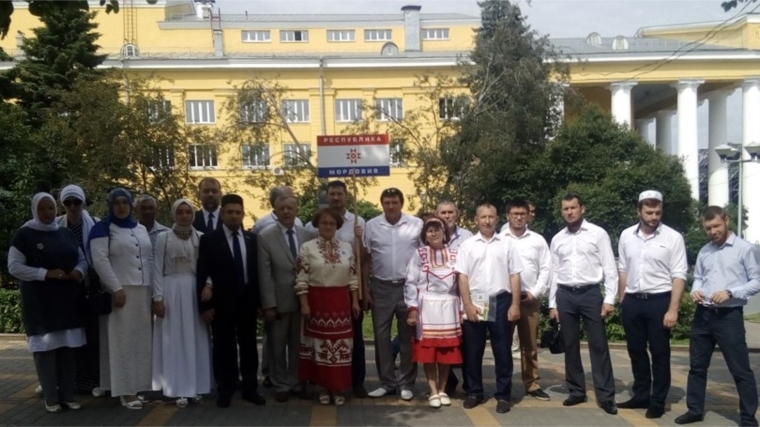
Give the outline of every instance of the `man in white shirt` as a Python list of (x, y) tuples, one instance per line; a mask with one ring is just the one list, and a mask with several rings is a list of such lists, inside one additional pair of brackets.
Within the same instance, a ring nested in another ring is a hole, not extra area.
[(436, 211), (436, 215), (442, 219), (443, 219), (450, 233), (451, 238), (448, 244), (450, 249), (457, 250), (461, 244), (463, 242), (473, 236), (473, 233), (468, 230), (461, 228), (457, 225), (459, 217), (459, 213), (457, 207), (452, 201), (444, 200), (438, 204)]
[[(634, 380), (632, 388), (633, 395), (630, 400), (619, 403), (617, 407), (625, 409), (646, 408), (646, 418), (659, 418), (664, 414), (665, 402), (671, 383), (670, 358), (670, 331), (677, 321), (681, 297), (683, 293), (688, 268), (684, 240), (680, 233), (661, 223), (663, 198), (659, 191), (643, 191), (639, 196), (637, 210), (640, 221), (622, 232), (619, 241), (619, 298), (621, 302), (622, 319)], [(651, 367), (647, 349), (648, 345), (652, 358)]]
[[(381, 387), (368, 394), (372, 397), (382, 397), (399, 389), (402, 400), (413, 400), (413, 389), (417, 374), (417, 365), (412, 362), (412, 328), (406, 324), (407, 309), (404, 299), (404, 288), (407, 264), (413, 253), (420, 245), (420, 234), (423, 222), (418, 218), (402, 213), (404, 198), (400, 190), (392, 187), (381, 192), (381, 203), (384, 213), (367, 222), (363, 237), (366, 253), (362, 269), (365, 310), (371, 306), (375, 341), (376, 360)], [(394, 371), (391, 340), (391, 328), (394, 314), (397, 320), (400, 343), (400, 365), (398, 378)], [(373, 277), (369, 284), (370, 264)]]
[[(512, 340), (512, 345), (511, 350), (513, 359), (518, 360), (522, 360), (520, 341), (518, 329), (515, 329)], [(525, 228), (527, 229), (529, 224), (532, 222), (535, 217), (535, 204), (528, 200), (527, 203), (529, 208)], [(505, 215), (506, 223), (500, 228), (500, 233), (504, 233), (509, 230), (510, 224), (509, 212), (508, 209)]]
[[(272, 210), (271, 212), (256, 220), (254, 226), (251, 230), (254, 234), (258, 234), (263, 230), (277, 223), (277, 217), (274, 205), (276, 200), (280, 197), (288, 196), (295, 197), (295, 194), (292, 188), (287, 186), (279, 186), (271, 188), (269, 194), (269, 199)], [(303, 227), (303, 224), (299, 218), (296, 218), (294, 223), (300, 227)], [(266, 367), (265, 365), (262, 369)]]
[(529, 204), (525, 199), (513, 199), (507, 206), (508, 227), (500, 234), (510, 240), (520, 257), (523, 266), (523, 270), (520, 275), (521, 291), (520, 306), (521, 312), (520, 320), (511, 326), (519, 335), (519, 345), (522, 374), (522, 378), (527, 395), (543, 401), (550, 401), (550, 396), (542, 390), (539, 384), (537, 335), (539, 326), (539, 298), (548, 291), (551, 278), (551, 266), (552, 262), (550, 250), (543, 236), (529, 230), (527, 226), (530, 217)]
[(199, 184), (199, 188), (198, 197), (201, 203), (202, 209), (196, 212), (193, 227), (204, 234), (223, 227), (220, 218), (220, 207), (222, 195), (221, 183), (216, 178), (210, 177), (204, 177)]
[(463, 404), (464, 409), (472, 409), (484, 401), (482, 369), (486, 338), (489, 334), (495, 362), (497, 413), (505, 413), (510, 411), (513, 365), (510, 355), (511, 337), (511, 324), (520, 319), (520, 299), (512, 297), (520, 294), (520, 273), (523, 269), (521, 260), (508, 238), (496, 234), (495, 229), (498, 219), (495, 206), (483, 203), (476, 209), (476, 221), (480, 232), (460, 245), (455, 268), (459, 275), (459, 288), (466, 316), (462, 327), (465, 344), (464, 374), (467, 378), (468, 395)]
[[(615, 386), (605, 327), (604, 318), (613, 313), (618, 281), (618, 274), (609, 236), (605, 230), (583, 219), (585, 207), (579, 195), (570, 192), (561, 199), (561, 213), (567, 226), (555, 235), (550, 246), (553, 258), (553, 275), (549, 298), (550, 318), (560, 321), (565, 351), (565, 361), (566, 381), (570, 396), (563, 402), (563, 406), (573, 406), (587, 401), (584, 371), (580, 354), (580, 340), (579, 331), (581, 318), (585, 328), (592, 368), (592, 374), (598, 405), (608, 414), (617, 414), (617, 408), (614, 400)], [(605, 290), (604, 296), (599, 286), (603, 281)]]
[[(359, 251), (364, 252), (362, 241), (362, 233), (365, 226), (365, 220), (360, 216), (356, 216), (346, 208), (346, 204), (348, 196), (346, 183), (337, 180), (327, 183), (326, 195), (328, 206), (340, 212), (344, 220), (343, 224), (336, 232), (335, 237), (339, 240), (351, 244), (355, 254), (357, 242), (361, 247)], [(352, 357), (352, 383), (354, 395), (359, 398), (367, 398), (368, 394), (364, 386), (366, 374), (366, 358), (363, 333), (363, 312), (360, 312), (359, 316), (353, 320), (354, 342)], [(307, 230), (317, 233), (310, 220), (305, 226)], [(360, 285), (360, 300), (363, 298)]]

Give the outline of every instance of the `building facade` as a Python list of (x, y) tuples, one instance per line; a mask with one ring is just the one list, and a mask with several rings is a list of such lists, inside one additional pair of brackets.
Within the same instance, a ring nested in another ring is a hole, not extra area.
[[(283, 101), (294, 136), (307, 147), (298, 147), (286, 131), (271, 140), (216, 153), (213, 147), (193, 146), (189, 166), (199, 174), (215, 176), (231, 187), (239, 187), (246, 173), (287, 167), (296, 150), (306, 150), (314, 161), (317, 136), (339, 134), (358, 118), (357, 104), (379, 105), (398, 117), (419, 107), (420, 89), (414, 85), (419, 75), (456, 75), (456, 65), (473, 46), (473, 30), (480, 26), (479, 17), (456, 14), (428, 14), (413, 4), (394, 13), (365, 15), (313, 14), (260, 15), (252, 11), (241, 14), (223, 14), (214, 5), (185, 0), (122, 0), (119, 14), (98, 13), (100, 47), (109, 57), (105, 65), (126, 69), (138, 75), (157, 74), (165, 79), (160, 84), (173, 109), (182, 113), (190, 125), (216, 127), (236, 118), (226, 117), (220, 106), (234, 93), (234, 87), (253, 78), (275, 81), (287, 90)], [(634, 36), (609, 38), (593, 33), (584, 38), (552, 39), (553, 44), (568, 56), (571, 68), (569, 85), (580, 94), (611, 112), (614, 119), (646, 135), (653, 126), (657, 137), (650, 142), (655, 148), (682, 158), (694, 198), (704, 197), (699, 186), (698, 105), (709, 102), (708, 203), (725, 206), (729, 200), (729, 171), (712, 149), (727, 142), (727, 96), (736, 91), (742, 92), (743, 139), (745, 145), (760, 139), (760, 16), (744, 15), (730, 21), (643, 28)], [(760, 242), (760, 198), (750, 198), (753, 187), (760, 183), (760, 164), (746, 163), (743, 168), (744, 206), (750, 211), (746, 236), (751, 242)], [(417, 194), (404, 163), (394, 162), (390, 177), (384, 177), (364, 198), (377, 204), (381, 189), (394, 185), (409, 195)], [(28, 13), (25, 2), (16, 2), (12, 30), (29, 34), (40, 22)], [(24, 55), (19, 36), (8, 36), (0, 44), (12, 57)], [(257, 201), (246, 204), (256, 217), (269, 210), (262, 202), (264, 194), (253, 194)], [(441, 99), (440, 119), (451, 119), (446, 99)], [(0, 63), (0, 69), (12, 67), (12, 63)], [(98, 11), (98, 1), (90, 3)], [(392, 150), (403, 150), (399, 143)]]

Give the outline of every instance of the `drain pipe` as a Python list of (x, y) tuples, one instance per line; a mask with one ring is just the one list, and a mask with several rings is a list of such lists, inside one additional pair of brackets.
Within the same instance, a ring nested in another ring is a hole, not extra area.
[(326, 114), (325, 105), (324, 82), (324, 57), (320, 55), (319, 62), (319, 91), (321, 114), (321, 135), (326, 135)]

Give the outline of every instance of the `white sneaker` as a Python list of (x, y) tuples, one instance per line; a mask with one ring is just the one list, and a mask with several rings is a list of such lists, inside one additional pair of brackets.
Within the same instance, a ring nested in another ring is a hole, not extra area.
[(39, 396), (41, 396), (43, 394), (43, 390), (41, 385), (38, 385), (35, 389), (35, 394)]
[(92, 389), (92, 396), (98, 398), (98, 397), (102, 397), (106, 395), (105, 391), (103, 390), (99, 387), (96, 387)]
[(402, 390), (400, 394), (401, 399), (406, 401), (410, 401), (414, 398), (413, 393), (411, 390)]
[(373, 398), (377, 398), (385, 396), (390, 393), (389, 391), (382, 387), (380, 387), (375, 390), (369, 393), (368, 392), (368, 396)]

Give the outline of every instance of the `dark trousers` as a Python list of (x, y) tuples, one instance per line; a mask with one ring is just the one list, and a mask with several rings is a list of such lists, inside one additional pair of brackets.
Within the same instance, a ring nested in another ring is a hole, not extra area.
[(577, 397), (586, 396), (585, 376), (580, 353), (580, 321), (583, 320), (591, 360), (593, 381), (598, 402), (614, 401), (615, 389), (613, 373), (606, 335), (604, 322), (601, 316), (603, 298), (599, 285), (590, 285), (570, 290), (560, 285), (556, 298), (561, 327), (561, 331), (565, 349), (565, 360), (566, 382), (571, 396)]
[(366, 365), (365, 346), (363, 334), (363, 322), (364, 314), (361, 310), (358, 318), (354, 319), (353, 324), (354, 335), (352, 357), (352, 384), (354, 387), (363, 386), (366, 375)]
[(742, 426), (758, 426), (755, 416), (758, 406), (758, 395), (754, 374), (750, 366), (746, 341), (742, 307), (726, 308), (706, 308), (698, 305), (692, 324), (690, 335), (690, 367), (687, 386), (687, 405), (691, 413), (703, 415), (707, 380), (707, 372), (715, 345), (719, 346), (730, 372), (734, 378), (740, 402), (740, 417)]
[[(622, 313), (622, 321), (626, 336), (627, 346), (634, 380), (632, 388), (633, 399), (638, 402), (648, 402), (653, 405), (664, 406), (671, 383), (670, 356), (670, 329), (665, 328), (663, 324), (664, 316), (668, 310), (671, 298), (671, 292), (654, 294), (632, 294), (626, 295), (621, 305)], [(651, 354), (651, 365), (647, 348)]]
[(490, 309), (495, 311), (495, 321), (491, 322), (482, 321), (478, 322), (464, 321), (463, 326), (463, 340), (468, 343), (465, 347), (466, 355), (464, 359), (463, 372), (468, 387), (467, 394), (483, 398), (482, 362), (488, 333), (495, 361), (496, 385), (496, 392), (494, 397), (499, 400), (511, 400), (513, 365), (511, 354), (511, 325), (507, 318), (508, 309), (512, 299), (510, 294), (505, 292), (497, 296), (495, 306)]
[[(258, 354), (256, 342), (256, 310), (239, 301), (229, 312), (216, 310), (215, 318), (211, 325), (213, 341), (213, 368), (220, 396), (232, 396), (237, 387), (238, 378), (242, 375), (242, 390), (243, 394), (255, 392), (257, 388)], [(238, 346), (240, 356), (238, 361)]]
[(74, 391), (74, 382), (76, 361), (75, 360), (75, 350), (69, 347), (62, 347), (57, 349), (41, 352), (34, 352), (33, 356), (38, 377), (43, 391), (43, 395), (46, 402), (51, 405), (63, 402), (71, 402), (75, 400)]

